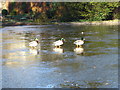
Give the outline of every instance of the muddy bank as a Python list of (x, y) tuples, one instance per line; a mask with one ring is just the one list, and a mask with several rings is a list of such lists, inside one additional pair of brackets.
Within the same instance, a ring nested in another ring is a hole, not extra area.
[(1, 26), (13, 26), (26, 25), (33, 25), (33, 23), (29, 23), (21, 22), (6, 22), (1, 24), (3, 25)]
[[(65, 23), (61, 22), (49, 23), (42, 23), (42, 25), (45, 24), (45, 25), (48, 24), (57, 24), (62, 25), (60, 24), (64, 25), (62, 24), (67, 25), (120, 25), (120, 20), (116, 19), (116, 20), (102, 21), (94, 21), (80, 22), (63, 22)], [(33, 23), (32, 21), (32, 23), (18, 22), (4, 22), (6, 23), (2, 23), (2, 26), (12, 26), (25, 25), (41, 25), (41, 23)]]

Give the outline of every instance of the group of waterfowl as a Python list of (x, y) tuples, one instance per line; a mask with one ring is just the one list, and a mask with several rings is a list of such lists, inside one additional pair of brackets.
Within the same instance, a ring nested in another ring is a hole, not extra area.
[[(60, 39), (62, 40), (55, 41), (53, 44), (54, 46), (60, 48), (61, 45), (63, 45), (63, 42), (66, 40), (63, 38)], [(80, 46), (84, 44), (84, 40), (86, 39), (82, 38), (79, 40), (77, 40), (73, 43), (78, 47), (76, 48), (80, 47), (82, 47)]]
[[(66, 39), (62, 38), (60, 40), (53, 42), (53, 44), (56, 48), (60, 48), (61, 46), (61, 44), (62, 46), (65, 40)], [(86, 39), (82, 38), (79, 40), (77, 40), (73, 43), (78, 47), (76, 48), (80, 47), (82, 47), (80, 46), (84, 44), (84, 40)], [(39, 40), (36, 38), (35, 40), (29, 43), (29, 46), (33, 48), (37, 47), (38, 43), (39, 45)]]
[[(60, 48), (62, 44), (63, 45), (65, 40), (66, 39), (62, 38), (61, 39), (54, 42), (53, 41), (53, 45), (57, 48)], [(74, 44), (78, 47), (76, 48), (82, 47), (80, 46), (84, 44), (84, 40), (85, 40), (83, 37), (79, 40), (74, 41)], [(29, 43), (29, 46), (33, 48), (37, 47), (38, 43), (39, 45), (39, 40), (36, 38), (35, 40)], [(83, 35), (83, 32), (82, 33)]]

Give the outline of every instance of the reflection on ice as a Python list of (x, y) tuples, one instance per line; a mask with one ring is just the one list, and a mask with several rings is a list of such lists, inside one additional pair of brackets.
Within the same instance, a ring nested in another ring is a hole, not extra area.
[(63, 53), (63, 49), (61, 48), (54, 48), (53, 51), (54, 51), (61, 54)]
[(30, 54), (34, 55), (38, 55), (39, 53), (38, 49), (32, 49), (30, 48), (29, 50)]
[(24, 63), (23, 62), (15, 61), (5, 61), (7, 62), (3, 62), (3, 66), (4, 65), (11, 67), (18, 67), (23, 66)]
[(85, 50), (81, 47), (77, 47), (79, 48), (75, 48), (74, 51), (76, 54), (82, 54), (84, 51)]

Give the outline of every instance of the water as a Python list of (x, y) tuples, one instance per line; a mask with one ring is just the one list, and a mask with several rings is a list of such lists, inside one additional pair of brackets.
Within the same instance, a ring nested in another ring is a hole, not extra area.
[[(2, 42), (0, 44), (0, 48), (3, 44), (2, 57), (2, 87), (5, 88), (117, 88), (118, 86), (118, 31), (118, 27), (116, 26), (86, 26), (64, 25), (32, 25), (30, 26), (14, 26), (4, 27), (2, 28), (3, 38)], [(52, 45), (54, 41), (58, 40), (61, 38), (65, 38), (66, 40), (61, 48), (56, 48)], [(85, 39), (85, 44), (80, 48), (76, 48), (76, 46), (72, 43), (76, 40), (80, 39), (82, 37), (86, 38)], [(35, 39), (35, 38), (39, 39), (40, 43), (36, 49), (31, 49), (28, 45), (29, 42)], [(81, 32), (85, 32), (82, 36)]]

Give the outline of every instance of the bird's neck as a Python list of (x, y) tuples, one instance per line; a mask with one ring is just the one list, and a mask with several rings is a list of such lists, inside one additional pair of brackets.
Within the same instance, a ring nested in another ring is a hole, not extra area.
[(60, 40), (63, 42), (65, 40)]
[(35, 41), (38, 43), (39, 43), (39, 41)]

